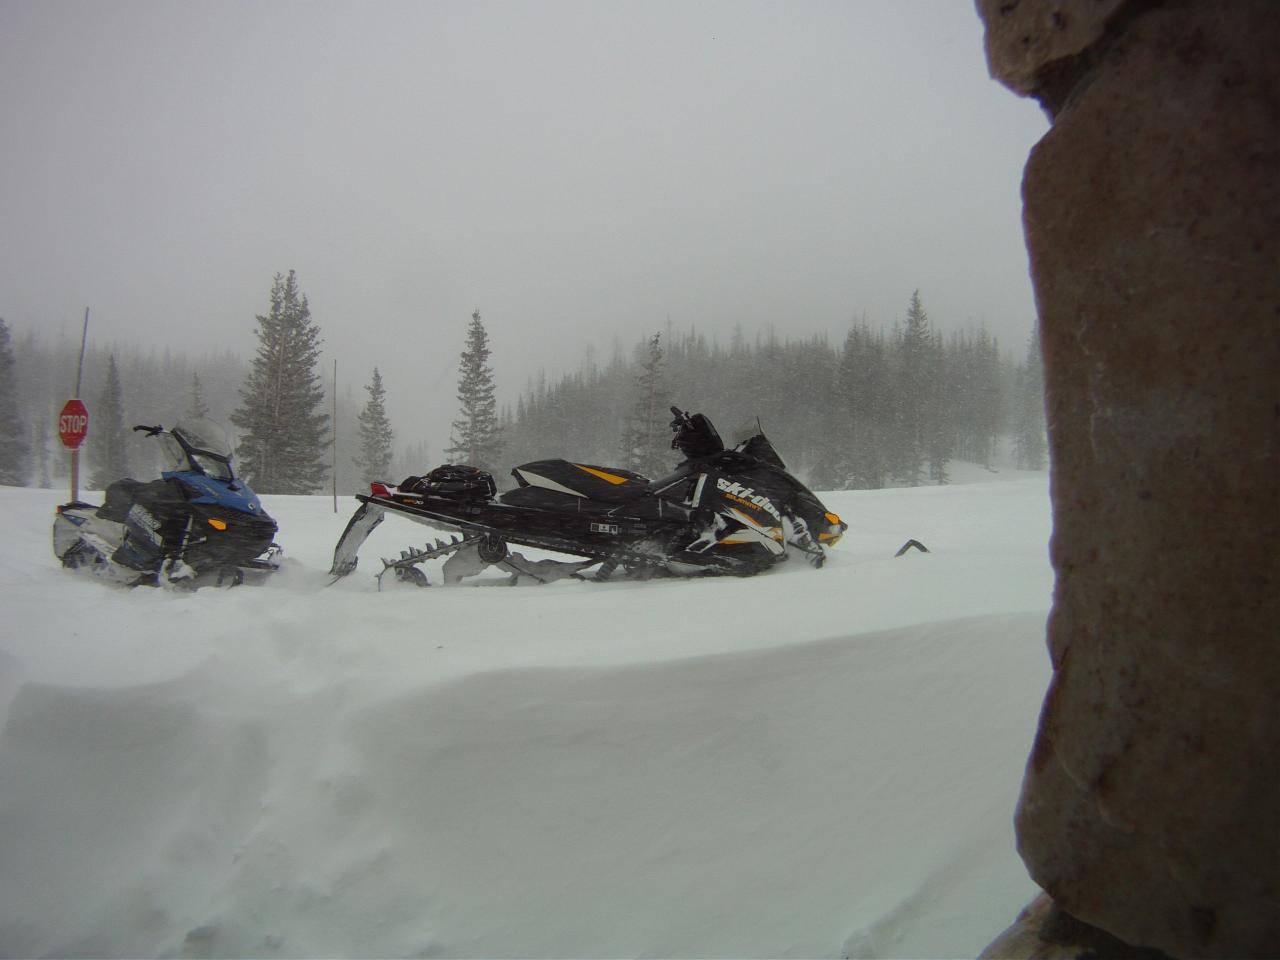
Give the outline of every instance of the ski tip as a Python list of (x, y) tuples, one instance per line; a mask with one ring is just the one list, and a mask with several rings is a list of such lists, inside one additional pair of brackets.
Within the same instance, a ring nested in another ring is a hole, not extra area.
[(913, 548), (925, 553), (929, 553), (928, 548), (919, 541), (914, 539), (910, 539), (893, 555), (896, 557), (901, 557)]

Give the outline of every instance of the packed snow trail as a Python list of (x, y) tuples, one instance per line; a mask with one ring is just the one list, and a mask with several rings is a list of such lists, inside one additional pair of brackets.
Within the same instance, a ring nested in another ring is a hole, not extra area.
[[(323, 587), (334, 544), (355, 504), (319, 498), (264, 498), (280, 525), (287, 565), (268, 586), (182, 595), (153, 589), (118, 591), (59, 570), (47, 543), (55, 492), (0, 488), (0, 514), (10, 534), (0, 548), (0, 865), (0, 953), (5, 955), (520, 956), (971, 956), (1003, 928), (1034, 891), (1013, 849), (1012, 809), (1049, 669), (1042, 635), (1050, 598), (1047, 482), (1038, 479), (934, 488), (821, 495), (852, 527), (827, 567), (786, 569), (754, 578), (484, 589), (375, 586), (376, 560), (422, 539), (423, 527), (387, 520), (361, 553), (374, 560), (332, 588)], [(911, 536), (932, 552), (892, 555)]]

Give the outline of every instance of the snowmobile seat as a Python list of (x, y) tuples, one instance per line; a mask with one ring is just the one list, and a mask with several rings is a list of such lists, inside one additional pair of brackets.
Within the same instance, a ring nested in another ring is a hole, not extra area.
[(125, 522), (129, 509), (136, 500), (138, 489), (145, 485), (141, 482), (127, 477), (110, 483), (105, 491), (105, 499), (103, 504), (98, 510), (98, 517), (119, 523)]
[(549, 459), (526, 463), (513, 469), (512, 474), (520, 487), (535, 487), (597, 502), (618, 503), (632, 499), (646, 492), (649, 486), (649, 479), (639, 474), (619, 468), (608, 468), (558, 459)]
[(616, 503), (590, 500), (574, 494), (551, 490), (543, 487), (530, 485), (512, 489), (501, 494), (498, 499), (504, 505), (552, 510), (564, 513), (608, 514), (617, 507)]
[(509, 490), (500, 495), (499, 500), (503, 505), (545, 510), (561, 516), (573, 514), (606, 517), (615, 523), (621, 520), (648, 520), (665, 519), (683, 521), (688, 519), (689, 509), (682, 504), (654, 496), (638, 496), (629, 500), (615, 501), (601, 501), (530, 485)]

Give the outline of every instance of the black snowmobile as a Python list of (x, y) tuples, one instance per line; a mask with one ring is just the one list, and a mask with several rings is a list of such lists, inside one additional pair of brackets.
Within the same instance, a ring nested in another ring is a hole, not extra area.
[(222, 429), (208, 420), (196, 420), (165, 430), (160, 426), (136, 426), (132, 429), (159, 440), (167, 467), (158, 481), (117, 480), (108, 486), (102, 506), (75, 501), (58, 506), (53, 528), (53, 550), (66, 568), (79, 569), (120, 585), (236, 585), (251, 577), (255, 580), (279, 568), (281, 548), (273, 542), (278, 527), (265, 511), (257, 495), (242, 481), (236, 478), (231, 465), (231, 447)]
[[(337, 543), (331, 574), (336, 580), (356, 569), (358, 548), (389, 513), (457, 534), (383, 562), (378, 581), (390, 570), (401, 579), (425, 586), (429, 583), (418, 563), (445, 556), (444, 583), (454, 584), (493, 565), (511, 575), (509, 582), (543, 583), (577, 575), (599, 563), (593, 579), (709, 574), (749, 575), (770, 568), (796, 552), (816, 568), (848, 527), (791, 474), (762, 432), (727, 450), (708, 417), (672, 408), (673, 447), (686, 457), (671, 475), (654, 481), (631, 471), (555, 459), (527, 462), (511, 471), (519, 486), (498, 496), (492, 475), (471, 467), (447, 464), (424, 476), (411, 476), (397, 486), (374, 482)], [(531, 560), (508, 550), (509, 543), (583, 557), (579, 561)]]

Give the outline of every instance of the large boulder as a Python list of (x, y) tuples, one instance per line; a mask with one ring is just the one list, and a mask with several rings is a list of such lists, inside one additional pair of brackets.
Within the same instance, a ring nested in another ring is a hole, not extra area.
[(1105, 36), (1110, 26), (1125, 9), (1130, 0), (1093, 0), (1089, 2), (1066, 3), (1049, 0), (978, 0), (979, 11), (985, 23), (985, 50), (991, 75), (1020, 94), (1045, 98), (1057, 75), (1076, 73), (1075, 62)]
[[(1032, 876), (1067, 913), (1129, 942), (1183, 956), (1280, 955), (1280, 56), (1280, 5), (1272, 0), (1152, 3), (980, 0), (993, 74), (1045, 103), (1055, 123), (1030, 156), (1024, 179), (1024, 219), (1043, 344), (1051, 454), (1056, 588), (1048, 640), (1054, 670), (1016, 815), (1019, 850)], [(1053, 26), (1055, 11), (1076, 27)], [(1049, 33), (1022, 43), (1032, 27)]]

